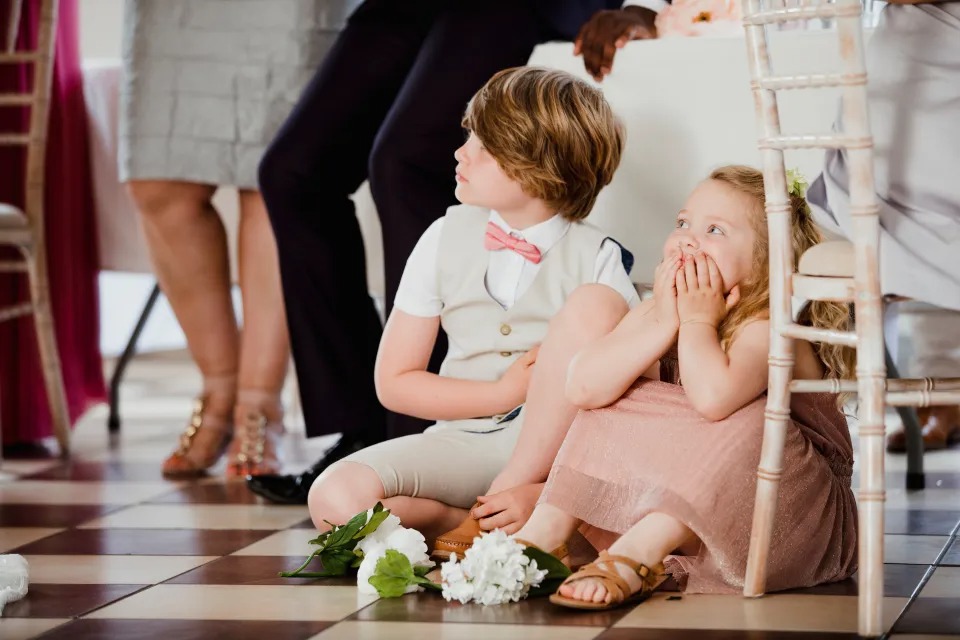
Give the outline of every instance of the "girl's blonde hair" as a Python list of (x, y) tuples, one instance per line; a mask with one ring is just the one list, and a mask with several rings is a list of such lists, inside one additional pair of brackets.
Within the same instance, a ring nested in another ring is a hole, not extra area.
[[(751, 220), (756, 237), (753, 255), (752, 275), (749, 281), (739, 283), (740, 299), (720, 325), (719, 334), (723, 348), (727, 348), (738, 330), (751, 320), (762, 317), (769, 317), (769, 240), (765, 210), (764, 180), (762, 172), (751, 167), (739, 165), (729, 165), (717, 169), (710, 174), (709, 179), (721, 182), (754, 199), (756, 203)], [(800, 256), (808, 249), (822, 241), (822, 236), (814, 223), (806, 201), (802, 195), (790, 193), (792, 239), (795, 270)], [(849, 330), (851, 322), (848, 306), (840, 303), (823, 301), (811, 301), (803, 308), (798, 319), (800, 323), (828, 329)], [(818, 343), (813, 346), (826, 369), (826, 376), (832, 378), (852, 378), (855, 370), (855, 351), (847, 347)]]

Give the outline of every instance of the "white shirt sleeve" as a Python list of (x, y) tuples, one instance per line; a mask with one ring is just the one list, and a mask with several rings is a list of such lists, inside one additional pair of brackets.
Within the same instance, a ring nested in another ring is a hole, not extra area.
[(622, 254), (620, 246), (608, 237), (603, 242), (598, 253), (595, 268), (595, 283), (604, 284), (612, 288), (622, 295), (629, 308), (636, 306), (640, 301), (635, 288), (628, 275), (622, 263)]
[(394, 307), (410, 315), (421, 317), (438, 317), (444, 307), (438, 291), (438, 255), (443, 224), (445, 218), (441, 217), (432, 223), (421, 237), (407, 260), (394, 301)]
[(631, 6), (639, 6), (647, 8), (655, 12), (659, 12), (668, 6), (667, 0), (625, 0), (622, 7)]

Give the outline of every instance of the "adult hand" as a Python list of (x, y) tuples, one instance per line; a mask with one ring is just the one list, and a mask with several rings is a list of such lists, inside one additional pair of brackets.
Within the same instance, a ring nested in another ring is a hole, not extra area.
[(626, 45), (630, 40), (656, 38), (655, 12), (644, 7), (629, 6), (622, 9), (598, 11), (581, 28), (575, 40), (574, 55), (583, 55), (586, 71), (598, 82), (602, 81), (604, 76), (611, 72), (616, 51)]
[(533, 511), (544, 487), (543, 483), (518, 486), (492, 495), (477, 497), (480, 506), (474, 507), (470, 515), (479, 520), (480, 528), (487, 531), (499, 528), (508, 534), (516, 533), (526, 523)]
[(739, 287), (735, 285), (728, 295), (724, 296), (724, 286), (722, 277), (714, 260), (702, 252), (695, 255), (685, 255), (683, 268), (678, 271), (676, 277), (678, 313), (681, 325), (695, 322), (710, 324), (716, 329), (730, 310), (740, 300)]
[(539, 349), (538, 345), (513, 362), (497, 383), (499, 387), (500, 393), (505, 397), (505, 404), (510, 410), (525, 402), (527, 391)]

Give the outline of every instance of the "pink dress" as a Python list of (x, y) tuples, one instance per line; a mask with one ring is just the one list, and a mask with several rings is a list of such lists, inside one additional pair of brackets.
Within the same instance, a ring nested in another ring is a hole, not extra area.
[[(665, 512), (686, 524), (702, 541), (697, 556), (671, 556), (665, 564), (687, 593), (734, 593), (742, 590), (746, 568), (766, 399), (763, 395), (722, 421), (710, 422), (695, 411), (679, 382), (675, 350), (661, 360), (661, 381), (641, 378), (612, 406), (578, 413), (553, 467), (541, 499), (584, 521), (583, 534), (601, 550), (650, 512)], [(853, 455), (847, 425), (833, 394), (795, 394), (792, 405), (792, 421), (788, 428), (778, 509), (769, 558), (767, 591), (811, 586), (848, 578), (856, 571), (857, 509), (851, 486)]]

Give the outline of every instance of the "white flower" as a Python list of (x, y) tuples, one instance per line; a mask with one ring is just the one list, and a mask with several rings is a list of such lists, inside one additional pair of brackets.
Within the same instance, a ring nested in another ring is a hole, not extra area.
[[(424, 536), (418, 531), (400, 526), (400, 519), (391, 514), (377, 529), (358, 543), (357, 548), (362, 550), (364, 554), (357, 576), (358, 590), (365, 595), (378, 595), (376, 589), (369, 581), (376, 571), (376, 565), (386, 554), (387, 550), (395, 550), (405, 555), (413, 566), (432, 566), (425, 541)], [(422, 587), (410, 584), (404, 593), (423, 591)]]
[[(356, 549), (361, 550), (366, 557), (369, 550), (385, 542), (388, 536), (396, 530), (401, 528), (400, 518), (390, 513), (386, 518), (376, 529), (358, 542)], [(367, 522), (372, 516), (372, 509), (368, 513)]]
[(538, 570), (537, 564), (524, 554), (524, 547), (499, 529), (475, 539), (473, 545), (466, 553), (462, 563), (455, 557), (441, 566), (443, 588), (442, 595), (448, 601), (455, 599), (463, 603), (473, 600), (483, 605), (499, 604), (518, 601), (526, 596), (531, 588), (539, 585), (547, 575), (547, 571)]

